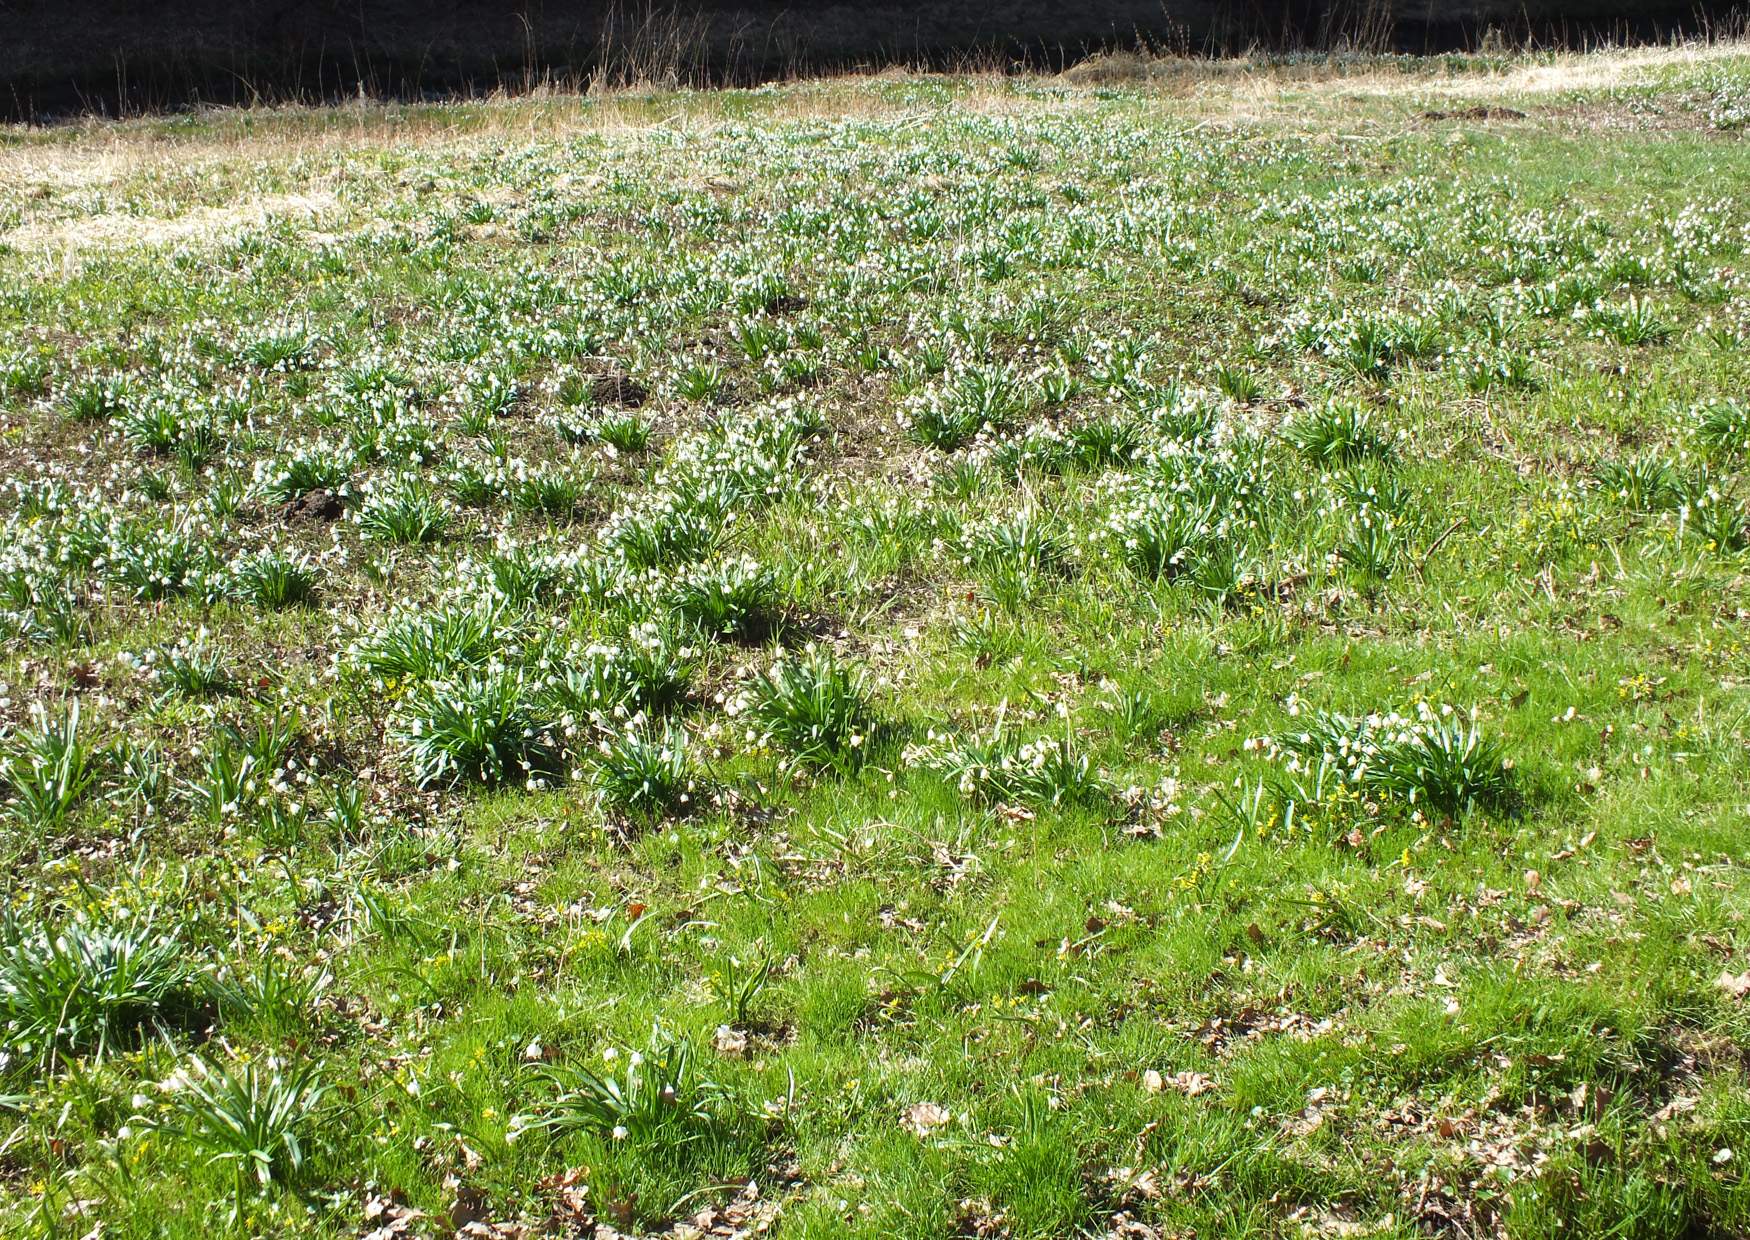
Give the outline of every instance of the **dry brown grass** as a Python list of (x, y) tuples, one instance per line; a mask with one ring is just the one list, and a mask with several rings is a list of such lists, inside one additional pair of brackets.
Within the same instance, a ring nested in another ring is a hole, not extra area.
[[(195, 178), (205, 168), (247, 160), (283, 168), (303, 158), (395, 148), (447, 153), (501, 141), (549, 142), (585, 134), (634, 143), (657, 132), (704, 135), (741, 120), (725, 113), (717, 93), (632, 88), (610, 93), (569, 93), (547, 90), (443, 106), (352, 105), (324, 108), (297, 105), (255, 109), (217, 109), (177, 126), (158, 120), (88, 121), (46, 133), (0, 127), (0, 185), (9, 186), (28, 204), (82, 191)], [(942, 110), (885, 98), (880, 88), (905, 74), (809, 80), (770, 94), (757, 105), (762, 121), (792, 122), (929, 115)], [(1015, 94), (1010, 79), (991, 74), (957, 78), (953, 110), (992, 114), (1075, 110), (1087, 105), (1082, 99), (1042, 100)], [(13, 233), (12, 244), (39, 246), (62, 227), (30, 223)]]
[(195, 207), (169, 218), (107, 212), (56, 222), (30, 223), (0, 235), (0, 242), (19, 250), (67, 254), (89, 250), (163, 246), (217, 241), (282, 218), (313, 226), (338, 205), (334, 195), (317, 192), (310, 194), (277, 194), (252, 198), (227, 207)]
[[(716, 91), (676, 92), (634, 87), (589, 93), (542, 88), (525, 95), (438, 106), (356, 105), (217, 110), (194, 118), (90, 121), (50, 132), (0, 129), (0, 182), (18, 206), (18, 224), (0, 241), (28, 254), (62, 255), (134, 245), (199, 244), (291, 215), (314, 227), (334, 213), (335, 197), (318, 172), (291, 174), (296, 161), (391, 148), (458, 153), (492, 142), (547, 142), (583, 134), (609, 138), (636, 153), (654, 136), (701, 135), (742, 120)], [(1527, 101), (1633, 85), (1666, 70), (1750, 54), (1750, 41), (1738, 40), (1509, 60), (1502, 71), (1406, 72), (1390, 63), (1274, 65), (1253, 60), (1152, 59), (1129, 52), (1094, 59), (1049, 81), (1061, 91), (1054, 97), (1016, 90), (1017, 80), (995, 73), (957, 75), (951, 103), (908, 102), (890, 88), (911, 76), (893, 71), (799, 82), (761, 95), (752, 109), (766, 122), (888, 118), (922, 124), (953, 113), (1011, 114), (1074, 110), (1091, 106), (1096, 88), (1118, 84), (1157, 93), (1190, 124), (1322, 126), (1346, 114), (1369, 126), (1455, 103)], [(234, 205), (215, 205), (197, 190), (203, 170), (244, 160), (274, 173)], [(84, 212), (81, 195), (100, 190), (137, 198), (134, 212)], [(143, 209), (134, 190), (150, 187)]]
[(1644, 84), (1665, 72), (1750, 55), (1750, 38), (1512, 58), (1498, 72), (1475, 66), (1441, 72), (1410, 72), (1390, 61), (1272, 63), (1245, 58), (1214, 60), (1145, 57), (1130, 52), (1095, 58), (1061, 75), (1059, 81), (1077, 90), (1116, 86), (1157, 93), (1198, 122), (1228, 125), (1270, 125), (1330, 130), (1333, 119), (1354, 118), (1357, 124), (1415, 120), (1428, 110), (1460, 110), (1480, 102), (1531, 107), (1563, 97)]
[(1389, 60), (1306, 60), (1288, 63), (1241, 57), (1212, 59), (1146, 56), (1129, 50), (1094, 56), (1066, 70), (1057, 79), (1072, 86), (1159, 86), (1189, 90), (1223, 86), (1237, 81), (1303, 89), (1323, 89), (1343, 92), (1358, 89), (1390, 94), (1436, 86), (1462, 93), (1543, 93), (1568, 90), (1604, 89), (1633, 82), (1649, 70), (1696, 64), (1750, 55), (1750, 37), (1565, 53), (1544, 53), (1506, 59), (1500, 72), (1471, 66), (1442, 73), (1408, 73)]
[(1716, 61), (1750, 54), (1750, 41), (1723, 41), (1560, 55), (1552, 60), (1522, 63), (1496, 74), (1474, 73), (1427, 79), (1396, 73), (1381, 73), (1329, 82), (1331, 87), (1388, 97), (1434, 93), (1454, 98), (1527, 97), (1611, 89), (1644, 81), (1650, 71)]

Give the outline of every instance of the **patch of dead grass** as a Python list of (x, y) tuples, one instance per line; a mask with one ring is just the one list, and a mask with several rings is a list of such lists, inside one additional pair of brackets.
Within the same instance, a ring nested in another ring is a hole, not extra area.
[(1327, 126), (1333, 106), (1345, 104), (1465, 111), (1479, 101), (1519, 100), (1529, 102), (1645, 84), (1662, 73), (1750, 55), (1750, 40), (1726, 40), (1511, 59), (1500, 71), (1456, 69), (1447, 73), (1405, 72), (1388, 62), (1275, 64), (1244, 58), (1220, 60), (1152, 59), (1129, 52), (1096, 57), (1065, 72), (1058, 80), (1074, 88), (1127, 87), (1170, 96), (1201, 117), (1240, 125), (1291, 121), (1316, 113)]
[(224, 239), (279, 219), (292, 218), (312, 225), (337, 206), (337, 199), (328, 192), (261, 196), (228, 207), (199, 206), (172, 217), (141, 216), (123, 213), (105, 213), (49, 223), (29, 223), (0, 235), (0, 243), (20, 251), (74, 256), (90, 250), (108, 250), (139, 247), (151, 248)]

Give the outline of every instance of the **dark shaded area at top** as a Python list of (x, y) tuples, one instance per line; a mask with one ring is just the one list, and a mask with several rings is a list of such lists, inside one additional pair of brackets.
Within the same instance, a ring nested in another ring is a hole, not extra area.
[(1173, 51), (1297, 50), (1342, 47), (1421, 52), (1469, 49), (1494, 30), (1509, 40), (1575, 46), (1606, 40), (1656, 39), (1728, 25), (1742, 6), (1680, 0), (1053, 0), (821, 3), (774, 0), (702, 0), (673, 4), (624, 0), (0, 0), (0, 118), (44, 120), (84, 112), (111, 114), (211, 103), (336, 100), (357, 95), (421, 98), (521, 88), (545, 78), (718, 85), (892, 64), (951, 66), (968, 62), (1055, 69), (1092, 51), (1142, 41)]

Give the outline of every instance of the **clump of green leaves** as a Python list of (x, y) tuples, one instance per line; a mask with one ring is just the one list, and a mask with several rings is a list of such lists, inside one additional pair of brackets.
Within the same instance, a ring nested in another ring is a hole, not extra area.
[(1677, 506), (1681, 498), (1681, 481), (1676, 468), (1669, 460), (1650, 455), (1644, 455), (1624, 461), (1606, 461), (1598, 467), (1597, 476), (1600, 487), (1631, 511), (1642, 512), (1667, 511)]
[(768, 627), (777, 610), (777, 588), (773, 573), (751, 557), (744, 556), (689, 568), (677, 577), (668, 596), (675, 614), (704, 634), (712, 637), (748, 637)]
[(225, 667), (222, 650), (204, 638), (184, 642), (155, 653), (153, 660), (156, 681), (165, 686), (167, 691), (192, 700), (218, 696), (230, 691), (231, 679)]
[(1309, 461), (1323, 468), (1351, 465), (1368, 459), (1388, 459), (1394, 452), (1393, 439), (1380, 427), (1373, 412), (1350, 401), (1332, 401), (1296, 416), (1285, 428), (1284, 435)]
[(292, 325), (269, 330), (245, 343), (238, 352), (242, 359), (263, 370), (284, 372), (303, 368), (314, 363), (317, 340), (312, 333), (300, 326)]
[(511, 505), (519, 511), (559, 518), (572, 517), (588, 491), (588, 481), (566, 470), (548, 469), (530, 472), (515, 481), (510, 491)]
[(647, 624), (634, 627), (617, 642), (602, 642), (564, 652), (557, 674), (547, 684), (547, 698), (559, 712), (576, 720), (591, 720), (600, 723), (641, 714), (652, 716), (669, 712), (681, 703), (691, 684), (695, 662), (693, 652), (660, 625)]
[(104, 1054), (142, 1031), (178, 1026), (199, 1006), (201, 976), (178, 937), (159, 928), (152, 918), (113, 913), (100, 918), (80, 914), (53, 925), (21, 912), (9, 912), (0, 918), (0, 1025), (8, 1058), (46, 1060), (61, 1052)]
[(0, 781), (7, 791), (6, 815), (40, 836), (63, 828), (71, 811), (96, 782), (99, 771), (95, 749), (81, 727), (80, 703), (75, 697), (55, 716), (41, 702), (32, 706), (32, 727), (12, 739), (0, 761)]
[(96, 422), (114, 417), (126, 408), (128, 393), (126, 381), (118, 376), (89, 378), (69, 385), (61, 391), (59, 403), (64, 416), (74, 422)]
[(160, 1088), (165, 1098), (160, 1105), (129, 1120), (130, 1132), (157, 1132), (184, 1143), (213, 1163), (232, 1167), (234, 1185), (233, 1218), (241, 1218), (249, 1195), (296, 1187), (306, 1171), (313, 1142), (320, 1130), (322, 1102), (328, 1090), (319, 1064), (310, 1061), (296, 1066), (270, 1060), (218, 1066), (194, 1055)]
[(931, 389), (910, 404), (907, 411), (909, 434), (918, 442), (945, 450), (958, 448), (982, 431), (1000, 429), (1025, 412), (1031, 401), (1021, 379), (1009, 366), (973, 364), (955, 374), (947, 383)]
[(727, 1096), (722, 1088), (699, 1070), (692, 1043), (684, 1038), (670, 1040), (657, 1037), (648, 1052), (627, 1052), (621, 1070), (599, 1072), (583, 1066), (549, 1068), (546, 1074), (557, 1088), (555, 1096), (538, 1112), (516, 1117), (512, 1132), (543, 1131), (553, 1133), (580, 1130), (642, 1144), (678, 1145), (698, 1138), (718, 1124)]
[(1586, 325), (1598, 336), (1625, 346), (1634, 347), (1663, 343), (1673, 335), (1673, 326), (1660, 315), (1652, 299), (1631, 295), (1622, 303), (1600, 303), (1593, 306), (1585, 316)]
[(450, 511), (436, 494), (417, 475), (408, 475), (382, 488), (371, 491), (358, 510), (357, 521), (362, 532), (368, 537), (387, 542), (413, 544), (439, 541), (448, 532), (452, 518)]
[(1135, 574), (1150, 579), (1172, 579), (1193, 569), (1201, 552), (1216, 538), (1217, 523), (1214, 505), (1187, 497), (1145, 496), (1133, 505), (1113, 515), (1108, 523), (1120, 558)]
[(423, 786), (471, 782), (494, 786), (513, 779), (532, 780), (552, 771), (556, 750), (546, 725), (536, 716), (523, 677), (504, 667), (494, 667), (441, 682), (421, 684), (404, 708), (395, 733), (411, 761), (416, 781)]
[(461, 670), (479, 668), (500, 648), (503, 638), (499, 614), (489, 606), (444, 606), (434, 610), (401, 612), (356, 644), (351, 653), (352, 664), (385, 684), (435, 680)]
[(231, 578), (234, 591), (240, 597), (268, 609), (279, 610), (307, 603), (315, 593), (318, 571), (313, 560), (304, 553), (291, 554), (271, 549), (264, 549), (235, 561), (231, 567)]
[(659, 731), (641, 723), (612, 734), (601, 742), (594, 772), (594, 783), (602, 805), (613, 812), (633, 817), (650, 818), (680, 814), (692, 808), (697, 780), (684, 728), (672, 721)]
[(582, 421), (561, 423), (561, 433), (571, 442), (593, 442), (605, 445), (617, 454), (636, 455), (643, 453), (649, 446), (653, 431), (651, 420), (636, 411), (602, 413)]
[(745, 709), (765, 741), (779, 747), (799, 763), (819, 765), (853, 758), (862, 746), (874, 721), (864, 672), (821, 646), (812, 646), (800, 655), (780, 655), (768, 669), (754, 677)]
[(1750, 455), (1750, 406), (1736, 399), (1728, 399), (1706, 406), (1698, 415), (1695, 434), (1698, 440), (1709, 453), (1722, 457)]
[(349, 456), (341, 450), (320, 443), (299, 448), (279, 460), (258, 465), (256, 471), (256, 486), (265, 497), (282, 503), (296, 500), (307, 494), (320, 490), (343, 496), (350, 493), (353, 466)]
[(699, 559), (710, 552), (721, 536), (721, 522), (701, 505), (688, 505), (658, 507), (618, 517), (604, 533), (604, 546), (619, 555), (627, 567), (637, 570), (656, 568)]
[(720, 966), (710, 972), (707, 980), (713, 994), (725, 1009), (729, 1026), (738, 1029), (750, 1028), (753, 1006), (771, 981), (774, 965), (769, 955), (762, 955), (756, 960), (745, 962), (735, 955), (729, 955)]
[(1516, 803), (1515, 764), (1497, 740), (1485, 735), (1478, 723), (1448, 707), (1438, 709), (1422, 702), (1413, 718), (1394, 713), (1356, 717), (1327, 712), (1317, 713), (1303, 729), (1284, 738), (1281, 745), (1291, 756), (1290, 771), (1306, 771), (1320, 766), (1350, 782), (1413, 805), (1456, 816), (1478, 809), (1509, 809)]
[(239, 976), (226, 977), (213, 983), (212, 991), (223, 1020), (247, 1022), (255, 1028), (283, 1035), (298, 1031), (311, 1017), (318, 1003), (333, 984), (333, 975), (318, 966), (298, 966), (269, 951), (253, 968)]
[(1108, 789), (1086, 753), (1077, 751), (1067, 727), (1062, 736), (1022, 741), (999, 722), (988, 735), (954, 738), (924, 759), (945, 776), (967, 797), (981, 801), (1046, 804), (1087, 803), (1101, 798)]
[(1069, 570), (1074, 545), (1060, 524), (1030, 509), (1011, 518), (973, 527), (967, 531), (967, 555), (975, 566), (986, 571), (1008, 568), (1039, 576), (1065, 576)]

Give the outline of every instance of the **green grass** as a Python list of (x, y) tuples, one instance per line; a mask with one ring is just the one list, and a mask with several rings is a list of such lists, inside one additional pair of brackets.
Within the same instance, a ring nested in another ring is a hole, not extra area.
[[(384, 1227), (659, 1231), (682, 1219), (790, 1236), (1726, 1236), (1750, 1232), (1749, 970), (1746, 415), (1750, 59), (1720, 48), (1704, 59), (1290, 64), (1252, 83), (883, 77), (735, 92), (188, 116), (1, 138), (0, 392), (6, 472), (0, 545), (0, 772), (7, 914), (0, 939), (0, 1231), (23, 1236), (357, 1236)], [(1554, 64), (1578, 84), (1539, 94), (1513, 75)], [(1429, 120), (1483, 99), (1526, 116)]]

